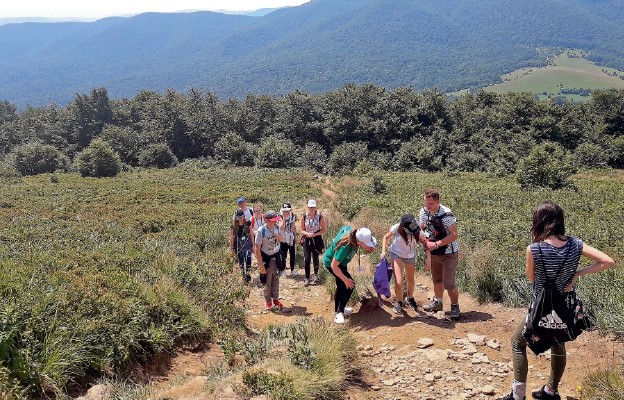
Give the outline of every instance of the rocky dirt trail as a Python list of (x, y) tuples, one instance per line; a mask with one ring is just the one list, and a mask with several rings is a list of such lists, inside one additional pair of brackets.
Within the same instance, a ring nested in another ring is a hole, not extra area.
[[(385, 301), (381, 307), (357, 306), (342, 329), (352, 329), (361, 344), (358, 348), (368, 369), (363, 387), (352, 388), (346, 396), (351, 399), (494, 399), (507, 393), (513, 377), (511, 366), (510, 336), (525, 313), (525, 309), (514, 309), (495, 304), (480, 304), (468, 295), (462, 294), (460, 301), (463, 315), (460, 321), (455, 322), (448, 319), (449, 301), (445, 301), (445, 312), (431, 313), (408, 311), (402, 315), (394, 315), (391, 301)], [(293, 323), (297, 318), (322, 317), (333, 321), (333, 302), (324, 285), (303, 286), (303, 276), (281, 278), (281, 296), (287, 312), (263, 313), (263, 296), (261, 287), (253, 287), (246, 304), (249, 325), (255, 329), (261, 329), (269, 325)], [(222, 398), (223, 394), (208, 397), (204, 392), (206, 366), (219, 361), (221, 354), (215, 345), (211, 349), (183, 353), (174, 358), (169, 372), (153, 385), (155, 398), (186, 399)], [(622, 344), (612, 339), (590, 331), (568, 346), (568, 363), (560, 389), (563, 398), (574, 399), (578, 396), (577, 389), (588, 372), (619, 362), (622, 352)], [(548, 379), (550, 359), (548, 354), (537, 357), (530, 354), (529, 387), (535, 390)], [(417, 275), (415, 297), (419, 305), (425, 304), (432, 295), (430, 276)]]
[[(497, 304), (482, 304), (463, 292), (460, 298), (462, 317), (458, 322), (449, 320), (450, 301), (445, 297), (445, 312), (425, 313), (421, 309), (433, 296), (430, 274), (417, 272), (415, 298), (421, 308), (416, 312), (409, 310), (402, 315), (392, 313), (392, 300), (388, 299), (381, 305), (356, 305), (353, 313), (341, 329), (351, 329), (360, 343), (358, 349), (366, 366), (365, 379), (362, 386), (350, 389), (345, 398), (356, 400), (371, 399), (496, 399), (508, 393), (513, 377), (511, 362), (510, 336), (526, 312), (525, 308), (510, 308)], [(286, 312), (263, 313), (263, 292), (259, 284), (253, 287), (245, 305), (249, 327), (259, 330), (269, 325), (293, 323), (299, 318), (324, 318), (333, 322), (333, 302), (324, 284), (304, 286), (303, 268), (299, 268), (299, 276), (280, 278), (281, 296)], [(206, 371), (210, 365), (222, 361), (222, 354), (216, 345), (209, 348), (183, 352), (173, 358), (167, 373), (153, 383), (152, 390), (155, 399), (209, 399), (234, 398), (233, 393), (205, 394)], [(613, 338), (589, 331), (567, 346), (568, 359), (567, 366), (560, 388), (563, 399), (576, 399), (583, 379), (591, 371), (620, 363), (624, 346)], [(549, 353), (536, 357), (529, 351), (529, 390), (537, 389), (548, 380), (550, 361)], [(335, 203), (337, 195), (324, 185), (323, 191), (325, 203)], [(339, 218), (332, 206), (323, 214)], [(371, 268), (365, 257), (361, 257), (366, 270)], [(356, 271), (356, 266), (351, 264), (350, 271)]]

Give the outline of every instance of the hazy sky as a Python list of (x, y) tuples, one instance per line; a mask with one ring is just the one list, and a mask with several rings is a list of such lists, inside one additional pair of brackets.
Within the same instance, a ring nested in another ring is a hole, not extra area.
[(5, 0), (0, 7), (0, 18), (17, 17), (84, 18), (97, 18), (109, 16), (117, 16), (149, 12), (172, 12), (184, 10), (221, 10), (244, 11), (254, 10), (262, 8), (271, 8), (304, 4), (310, 0), (179, 0)]

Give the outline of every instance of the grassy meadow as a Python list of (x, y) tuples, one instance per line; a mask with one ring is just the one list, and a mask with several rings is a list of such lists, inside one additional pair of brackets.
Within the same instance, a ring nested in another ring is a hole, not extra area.
[(86, 376), (121, 373), (130, 365), (153, 355), (195, 340), (203, 340), (244, 328), (244, 311), (236, 303), (247, 295), (247, 289), (240, 283), (229, 256), (227, 233), (237, 197), (244, 193), (252, 201), (276, 207), (287, 198), (294, 202), (310, 195), (309, 179), (279, 171), (257, 171), (201, 169), (188, 164), (175, 169), (128, 172), (115, 178), (89, 179), (73, 174), (41, 175), (15, 180), (3, 180), (0, 201), (0, 363), (27, 393), (62, 393)]
[[(266, 347), (268, 338), (286, 344), (285, 352), (278, 357), (290, 386), (283, 386), (283, 380), (261, 373), (265, 360), (249, 355), (248, 369), (221, 374), (236, 378), (248, 395), (283, 389), (283, 398), (313, 398), (322, 392), (326, 398), (338, 398), (346, 378), (338, 375), (329, 379), (328, 366), (341, 364), (341, 357), (310, 358), (306, 343), (336, 341), (337, 354), (347, 354), (344, 338), (329, 327), (302, 322), (270, 335), (262, 333), (247, 341), (244, 337), (245, 318), (241, 302), (248, 294), (229, 255), (227, 233), (237, 197), (245, 194), (250, 204), (263, 203), (265, 210), (290, 200), (299, 209), (309, 197), (321, 198), (321, 182), (306, 171), (223, 169), (187, 162), (170, 170), (133, 170), (112, 178), (82, 178), (75, 174), (47, 174), (2, 180), (0, 200), (0, 395), (12, 394), (15, 399), (44, 393), (63, 396), (75, 383), (103, 377), (117, 379), (133, 364), (197, 340), (243, 339), (224, 342), (226, 355), (244, 354), (248, 346)], [(325, 240), (330, 241), (344, 216), (357, 226), (368, 225), (379, 239), (404, 211), (417, 213), (422, 203), (421, 194), (426, 187), (439, 187), (443, 203), (451, 207), (458, 218), (461, 245), (460, 286), (484, 300), (525, 306), (530, 288), (524, 274), (524, 250), (529, 242), (531, 210), (542, 200), (553, 199), (567, 210), (567, 230), (620, 260), (623, 245), (624, 173), (617, 171), (597, 171), (574, 177), (575, 190), (524, 192), (512, 178), (501, 179), (474, 173), (459, 174), (394, 173), (357, 177), (333, 177), (324, 185), (338, 196), (323, 199), (331, 228)], [(585, 277), (579, 283), (581, 294), (593, 311), (600, 330), (624, 335), (624, 271), (620, 267), (601, 274)], [(289, 366), (287, 362), (320, 372), (317, 380), (309, 380), (310, 386), (297, 386), (298, 379), (310, 376)]]
[[(460, 247), (459, 288), (470, 292), (483, 301), (495, 301), (517, 306), (529, 304), (530, 284), (524, 274), (526, 246), (530, 243), (531, 211), (542, 201), (548, 199), (558, 202), (565, 209), (567, 232), (606, 252), (617, 261), (622, 259), (624, 204), (620, 201), (624, 193), (624, 174), (619, 171), (600, 171), (589, 174), (579, 174), (572, 180), (576, 188), (556, 191), (549, 190), (523, 191), (513, 178), (493, 178), (483, 174), (472, 173), (458, 174), (393, 173), (380, 176), (386, 192), (374, 193), (368, 179), (356, 180), (347, 177), (337, 190), (342, 195), (341, 210), (347, 216), (351, 216), (357, 226), (369, 226), (379, 238), (406, 212), (417, 214), (422, 204), (422, 192), (430, 186), (440, 189), (442, 204), (450, 206), (458, 220)], [(611, 270), (579, 279), (579, 292), (594, 313), (597, 327), (604, 331), (624, 336), (624, 269), (618, 266)], [(581, 260), (581, 266), (588, 265), (589, 260)], [(422, 260), (416, 264), (422, 266)]]
[[(496, 93), (527, 92), (538, 94), (540, 99), (556, 96), (565, 96), (566, 99), (576, 101), (588, 101), (592, 96), (582, 96), (575, 94), (561, 94), (561, 88), (590, 89), (594, 90), (614, 88), (619, 89), (624, 88), (624, 80), (619, 77), (624, 76), (624, 72), (609, 68), (601, 67), (586, 59), (577, 51), (570, 50), (552, 58), (550, 66), (538, 68), (523, 68), (500, 77), (504, 82), (485, 87), (484, 90)], [(612, 77), (613, 72), (617, 75)]]

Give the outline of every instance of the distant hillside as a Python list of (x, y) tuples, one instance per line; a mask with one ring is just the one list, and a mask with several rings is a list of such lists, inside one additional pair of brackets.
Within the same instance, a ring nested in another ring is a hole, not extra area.
[(590, 59), (624, 70), (624, 4), (617, 0), (545, 0), (538, 2), (526, 0), (419, 0), (313, 0), (301, 6), (277, 10), (260, 17), (203, 12), (176, 14), (147, 13), (127, 18), (109, 18), (89, 23), (26, 23), (0, 26), (0, 100), (7, 100), (22, 107), (28, 104), (35, 106), (54, 102), (64, 105), (78, 93), (85, 93), (93, 87), (105, 86), (112, 97), (131, 97), (144, 88), (159, 91), (170, 88), (182, 91), (194, 87), (214, 92), (223, 98), (244, 96), (248, 92), (278, 94), (298, 89), (314, 92), (326, 91), (350, 83), (370, 82), (391, 88), (409, 85), (416, 89), (435, 87), (448, 91), (494, 83), (503, 74), (522, 67), (544, 65), (546, 58), (565, 48), (582, 49), (591, 53)]

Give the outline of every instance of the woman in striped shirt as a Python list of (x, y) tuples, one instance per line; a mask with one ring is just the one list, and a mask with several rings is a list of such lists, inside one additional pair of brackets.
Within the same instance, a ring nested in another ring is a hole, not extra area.
[[(606, 270), (614, 265), (613, 259), (601, 251), (586, 244), (580, 239), (565, 234), (564, 213), (560, 206), (550, 201), (545, 201), (537, 207), (533, 214), (533, 220), (531, 232), (533, 243), (526, 248), (526, 274), (529, 280), (533, 282), (533, 289), (534, 297), (544, 286), (548, 278), (554, 281), (560, 292), (568, 292), (572, 291), (579, 276)], [(511, 393), (501, 399), (503, 400), (521, 400), (526, 398), (526, 382), (528, 373), (527, 342), (523, 337), (524, 319), (517, 328), (512, 337), (512, 356), (514, 371), (514, 380)], [(551, 347), (551, 369), (549, 382), (538, 391), (531, 392), (534, 399), (559, 399), (558, 386), (565, 369), (566, 361), (565, 343), (557, 343)], [(593, 264), (583, 268), (578, 268), (581, 255), (593, 260)]]

